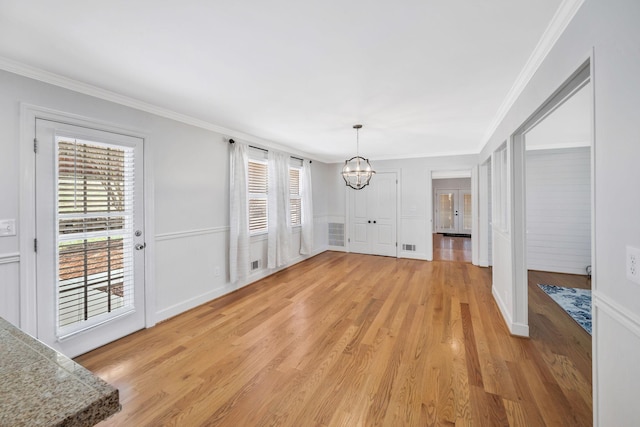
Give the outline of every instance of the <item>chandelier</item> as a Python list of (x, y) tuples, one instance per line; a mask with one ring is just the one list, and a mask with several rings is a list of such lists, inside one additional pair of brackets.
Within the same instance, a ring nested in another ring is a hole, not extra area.
[(356, 129), (357, 141), (357, 145), (356, 156), (346, 160), (342, 170), (342, 176), (345, 181), (346, 185), (356, 190), (360, 190), (369, 184), (372, 177), (375, 173), (370, 164), (368, 159), (359, 156), (359, 130), (363, 126), (360, 124), (356, 124), (352, 127)]

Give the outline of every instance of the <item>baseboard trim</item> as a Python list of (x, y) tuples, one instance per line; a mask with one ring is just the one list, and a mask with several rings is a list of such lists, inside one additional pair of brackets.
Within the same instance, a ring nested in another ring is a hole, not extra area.
[(235, 290), (235, 287), (232, 288), (229, 283), (200, 295), (189, 299), (156, 312), (155, 324), (157, 323), (178, 315), (211, 301)]
[(421, 253), (410, 251), (400, 251), (398, 257), (401, 258), (411, 259), (427, 261), (427, 257), (425, 253)]
[(529, 325), (516, 322), (513, 322), (510, 314), (506, 308), (505, 302), (501, 299), (499, 294), (494, 286), (492, 286), (492, 294), (500, 311), (504, 321), (512, 335), (522, 337), (529, 338)]

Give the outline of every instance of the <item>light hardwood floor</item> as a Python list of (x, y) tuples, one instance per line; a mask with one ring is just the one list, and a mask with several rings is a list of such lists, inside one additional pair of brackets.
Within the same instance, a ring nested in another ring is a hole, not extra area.
[(574, 321), (560, 317), (550, 304), (540, 303), (532, 290), (531, 340), (510, 336), (491, 295), (490, 269), (475, 267), (468, 263), (436, 261), (432, 262), (332, 252), (324, 253), (226, 296), (77, 358), (78, 362), (120, 389), (123, 410), (101, 426), (217, 426), (429, 426), (433, 425), (514, 426), (589, 426), (592, 418), (590, 339)]
[(442, 234), (434, 233), (433, 236), (433, 259), (436, 261), (450, 261), (471, 262), (472, 253), (471, 250), (471, 237), (458, 237), (446, 236)]

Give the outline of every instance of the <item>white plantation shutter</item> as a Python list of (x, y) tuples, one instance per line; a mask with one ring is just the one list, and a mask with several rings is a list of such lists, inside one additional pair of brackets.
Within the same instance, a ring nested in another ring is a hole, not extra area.
[(96, 142), (57, 137), (57, 250), (58, 267), (57, 278), (57, 324), (59, 336), (67, 335), (102, 322), (133, 309), (133, 247), (134, 149)]
[(300, 168), (289, 168), (289, 178), (290, 200), (290, 222), (291, 226), (297, 226), (301, 225), (301, 205), (300, 182)]
[(248, 168), (249, 216), (249, 230), (251, 234), (266, 232), (268, 227), (267, 223), (268, 217), (267, 200), (268, 194), (268, 181), (267, 164), (263, 162), (248, 160)]

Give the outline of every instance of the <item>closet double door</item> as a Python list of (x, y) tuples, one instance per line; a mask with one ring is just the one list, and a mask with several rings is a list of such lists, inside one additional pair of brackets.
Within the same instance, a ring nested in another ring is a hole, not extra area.
[(368, 186), (360, 190), (349, 189), (349, 207), (350, 225), (349, 248), (350, 252), (397, 257), (397, 199), (397, 175), (394, 171), (388, 173), (377, 173), (372, 179)]

